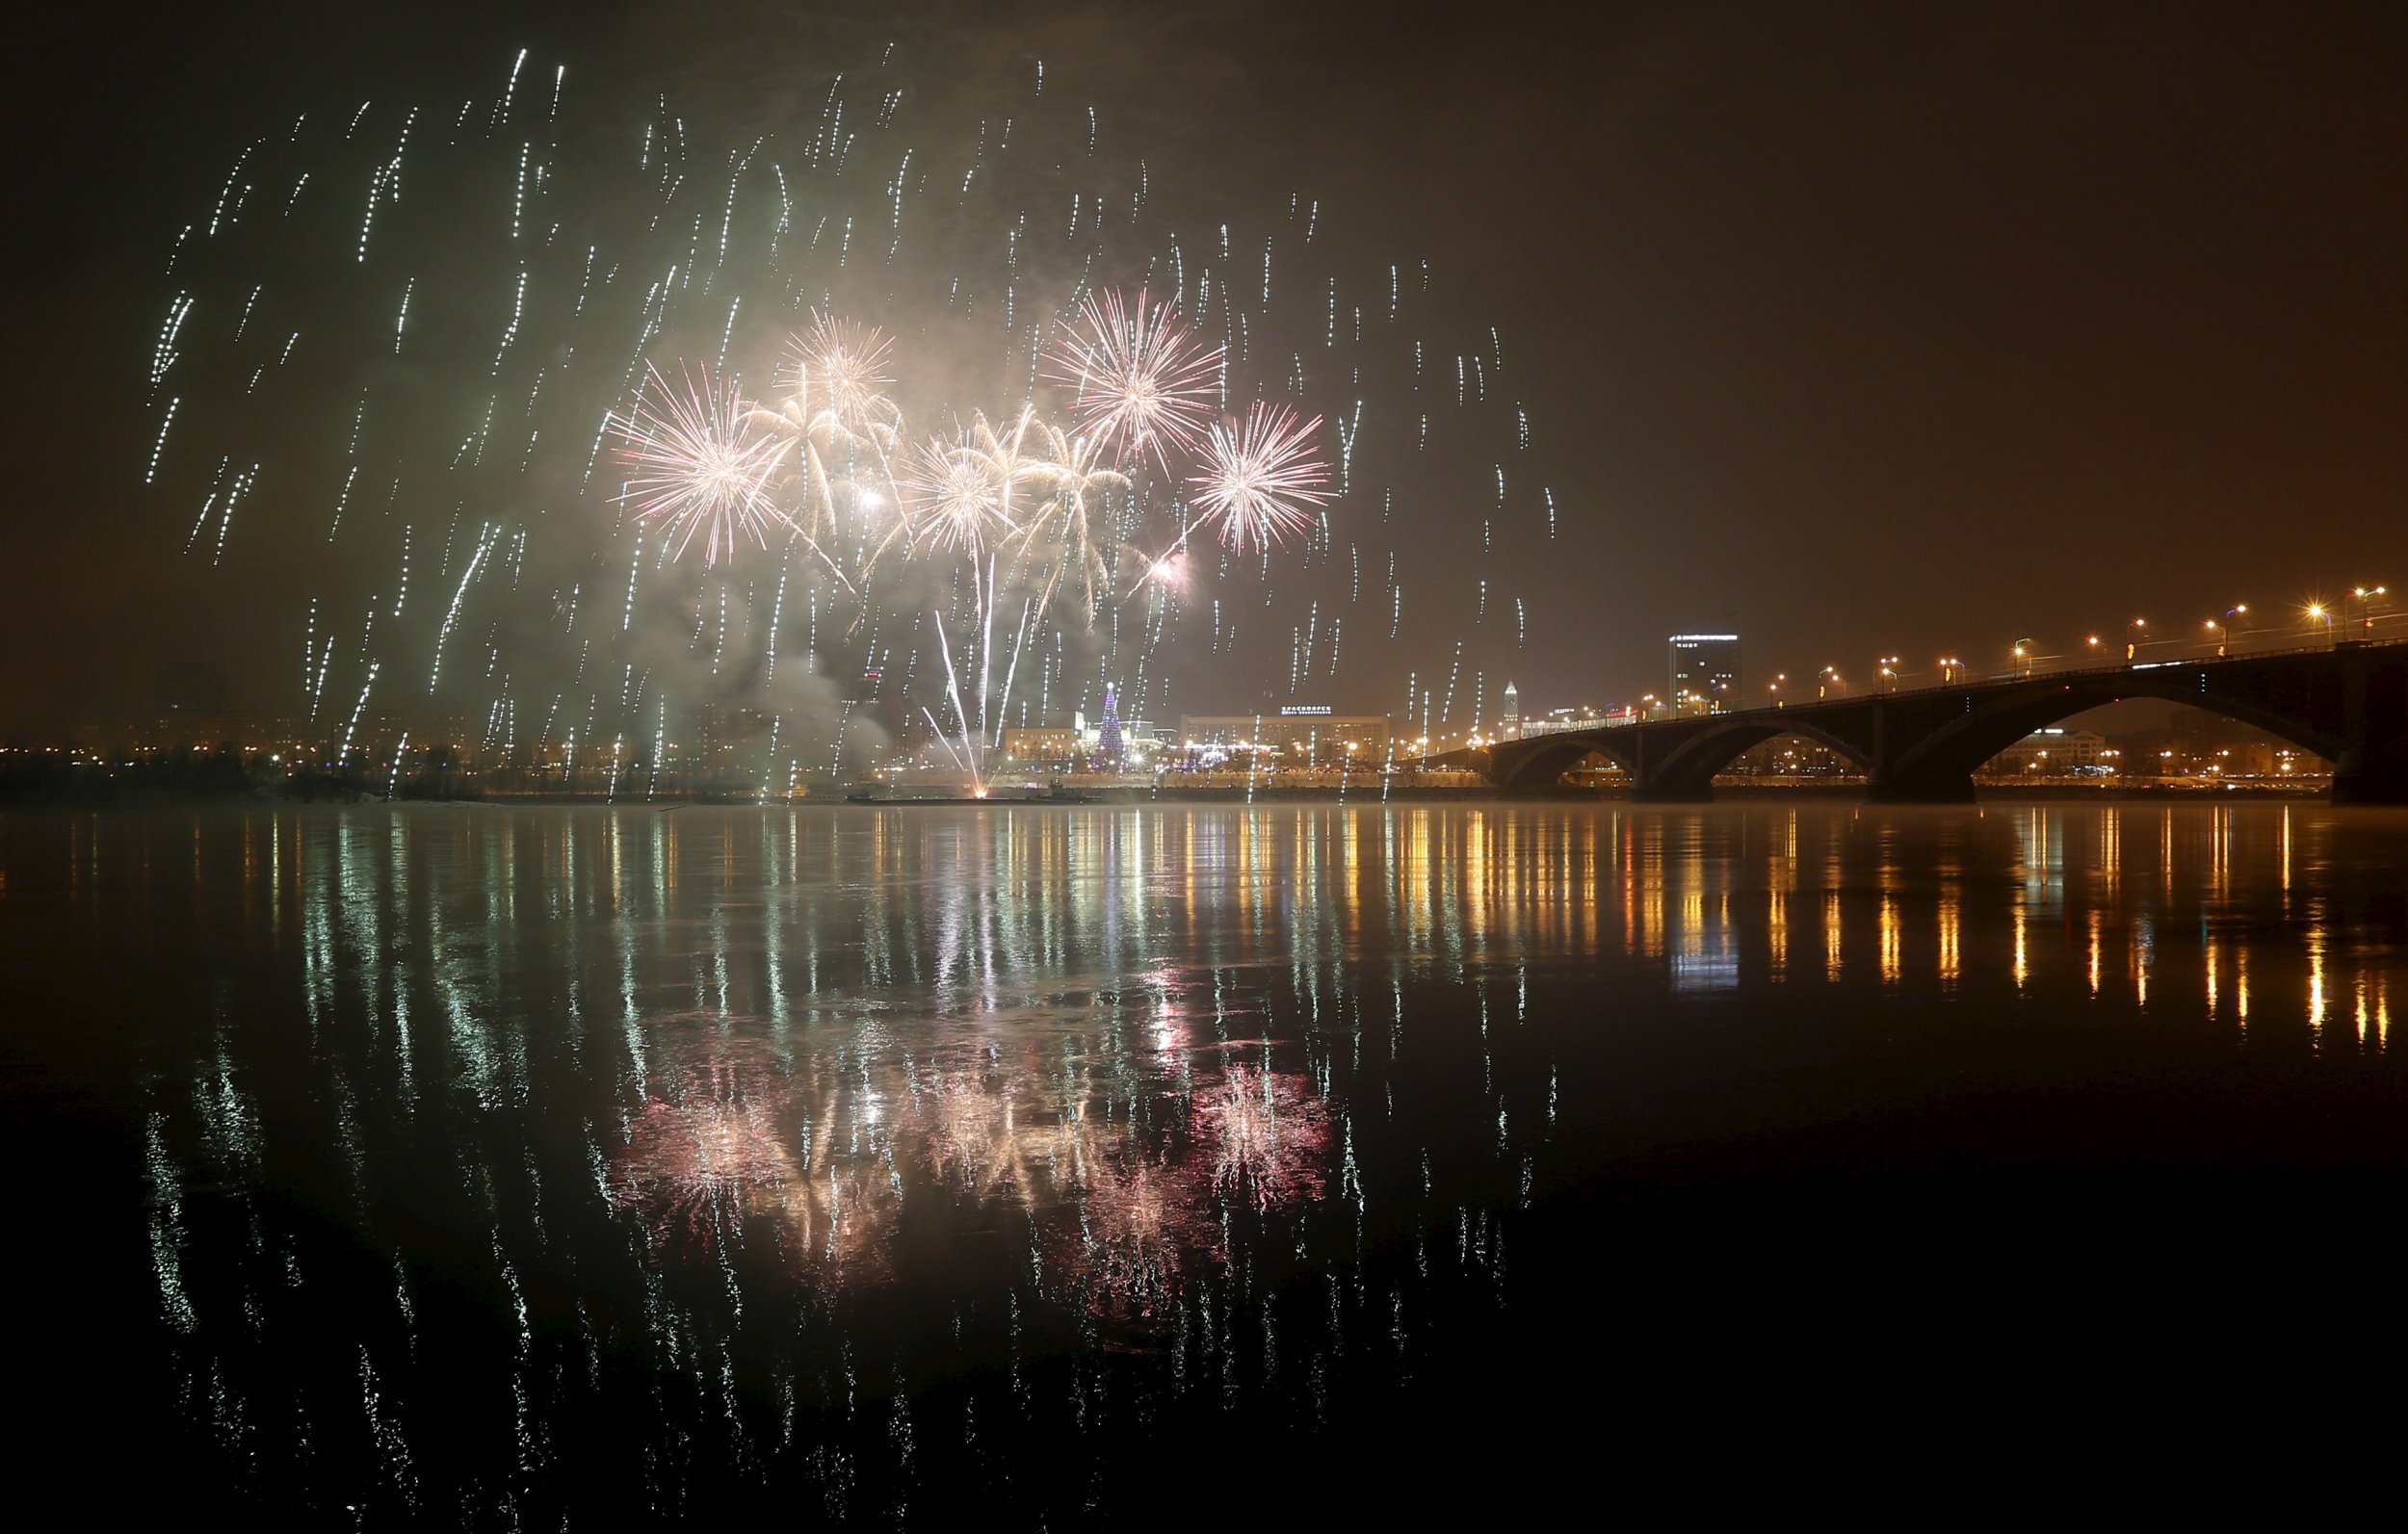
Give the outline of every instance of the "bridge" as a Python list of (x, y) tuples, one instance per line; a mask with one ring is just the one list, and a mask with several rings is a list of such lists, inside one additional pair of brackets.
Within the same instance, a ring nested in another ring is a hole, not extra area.
[(2335, 763), (2331, 799), (2343, 804), (2408, 804), (2408, 640), (2343, 641), (2325, 646), (2230, 657), (2048, 672), (1752, 710), (1589, 728), (1499, 742), (1490, 750), (1488, 776), (1502, 787), (1544, 786), (1595, 752), (1616, 764), (1630, 776), (1637, 799), (1660, 802), (1709, 801), (1714, 778), (1742, 752), (1767, 740), (1794, 735), (1819, 742), (1862, 768), (1871, 799), (1883, 802), (1972, 802), (1975, 770), (2029, 735), (2075, 714), (2129, 698), (2161, 699), (2194, 706), (2250, 724)]

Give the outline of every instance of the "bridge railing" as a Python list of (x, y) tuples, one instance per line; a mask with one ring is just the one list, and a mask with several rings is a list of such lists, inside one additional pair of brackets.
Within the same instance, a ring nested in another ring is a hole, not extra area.
[[(2010, 674), (1880, 692), (1866, 691), (1791, 704), (1728, 711), (1715, 718), (1772, 716), (1827, 704), (1853, 703), (1879, 698), (1900, 698), (1957, 693), (1973, 689), (2061, 679), (2119, 676), (2145, 671), (2218, 665), (2290, 657), (2329, 654), (2343, 648), (2373, 650), (2408, 646), (2408, 638), (2351, 640), (2252, 651), (2245, 654), (2163, 661), (2142, 661)], [(1632, 723), (1660, 722), (1708, 715), (1672, 715), (1665, 721), (1612, 721)], [(1579, 728), (1596, 728), (1609, 721), (1596, 721)]]

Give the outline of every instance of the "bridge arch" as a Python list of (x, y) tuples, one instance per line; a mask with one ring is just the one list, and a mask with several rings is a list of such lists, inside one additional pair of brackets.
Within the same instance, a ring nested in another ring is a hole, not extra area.
[(1634, 741), (1613, 740), (1611, 730), (1596, 729), (1531, 738), (1492, 747), (1492, 776), (1501, 787), (1534, 788), (1555, 784), (1569, 767), (1592, 753), (1606, 757), (1635, 778), (1637, 774)]
[(2184, 671), (2161, 677), (2131, 672), (2061, 682), (2036, 681), (2032, 687), (1981, 702), (1901, 752), (1881, 776), (1897, 787), (1970, 782), (1971, 775), (1990, 760), (2039, 730), (2089, 710), (2134, 698), (2156, 699), (2193, 707), (2248, 724), (2326, 759), (2338, 761), (2344, 746), (2341, 741), (2306, 721), (2202, 687), (2196, 672)]
[(1701, 731), (1681, 741), (1646, 774), (1650, 796), (1711, 798), (1713, 780), (1744, 752), (1767, 741), (1793, 736), (1813, 741), (1871, 774), (1877, 769), (1870, 747), (1805, 719), (1767, 718), (1761, 714)]

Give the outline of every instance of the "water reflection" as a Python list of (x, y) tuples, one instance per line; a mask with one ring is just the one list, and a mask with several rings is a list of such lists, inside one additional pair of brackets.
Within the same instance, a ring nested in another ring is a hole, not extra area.
[(875, 1052), (839, 1051), (829, 1057), (782, 1058), (753, 1034), (694, 1018), (673, 1071), (659, 1072), (612, 1156), (611, 1194), (648, 1222), (660, 1251), (690, 1256), (762, 1237), (814, 1284), (856, 1283), (892, 1277), (907, 1189), (935, 1189), (968, 1207), (1005, 1204), (1024, 1215), (1032, 1274), (1066, 1274), (1065, 1297), (1117, 1316), (1147, 1316), (1179, 1292), (1186, 1273), (1228, 1262), (1223, 1205), (1235, 1202), (1260, 1212), (1323, 1197), (1331, 1129), (1329, 1110), (1310, 1077), (1228, 1057), (1268, 1053), (1257, 1043), (1192, 1059), (1172, 1003), (1157, 1005), (1134, 1057), (989, 1041), (898, 1052), (890, 1070)]
[[(772, 1487), (834, 1513), (889, 1514), (969, 1485), (1036, 1517), (1089, 1506), (1114, 1452), (1189, 1417), (1309, 1426), (1390, 1390), (1511, 1298), (1517, 1224), (1667, 1100), (1646, 1050), (1699, 1049), (1733, 1079), (1866, 1010), (1937, 1043), (1977, 1027), (2166, 1027), (2212, 1049), (2380, 1054), (2404, 932), (2393, 885), (2408, 819), (2299, 805), (1936, 811), (1355, 807), (778, 811), (370, 810), (0, 820), (0, 929), (16, 962), (89, 970), (125, 1079), (159, 1350), (224, 1477), (480, 1522), (550, 1521), (620, 1499), (668, 1518)], [(1077, 1474), (1012, 1480), (1006, 1464), (1035, 1443), (1076, 1446)], [(132, 947), (176, 977), (111, 980), (99, 958)]]

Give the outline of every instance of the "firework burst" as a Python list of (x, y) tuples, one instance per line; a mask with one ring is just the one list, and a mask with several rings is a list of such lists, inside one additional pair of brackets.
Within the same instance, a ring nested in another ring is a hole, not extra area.
[[(1166, 687), (1284, 649), (1292, 688), (1329, 683), (1376, 611), (1398, 641), (1456, 649), (1462, 687), (1410, 690), (1410, 712), (1441, 722), (1457, 693), (1480, 709), (1483, 643), (1524, 641), (1498, 622), (1517, 512), (1556, 536), (1526, 401), (1500, 336), (1456, 324), (1425, 264), (1354, 265), (1309, 196), (1230, 225), (1200, 205), (1166, 222), (1147, 188), (1143, 143), (1099, 144), (1085, 103), (966, 95), (941, 112), (895, 112), (920, 87), (867, 61), (805, 112), (770, 114), (725, 143), (692, 138), (694, 118), (659, 91), (568, 93), (558, 128), (519, 84), (514, 49), (477, 107), (380, 99), (327, 116), (265, 112), (164, 235), (154, 315), (136, 363), (130, 464), (203, 559), (235, 569), (308, 524), (309, 559), (284, 600), (306, 641), (301, 706), (338, 742), (373, 665), (485, 722), (476, 745), (495, 765), (605, 792), (610, 741), (650, 742), (649, 794), (687, 711), (746, 696), (771, 716), (767, 746), (737, 768), (769, 792), (870, 767), (901, 722), (933, 712), (974, 764), (1003, 726), (1088, 707), (1115, 681), (1131, 708), (1159, 712)], [(1427, 505), (1479, 505), (1482, 513), (1412, 533), (1437, 571), (1415, 626), (1405, 629), (1394, 488), (1409, 474)], [(711, 679), (672, 689), (638, 635), (681, 630)], [(1058, 166), (1038, 208), (999, 155)], [(786, 684), (861, 667), (864, 697)], [(1233, 551), (1311, 539), (1310, 560), (1234, 559)], [(1384, 514), (1340, 527), (1334, 507), (1373, 497)], [(989, 638), (996, 692), (979, 723)], [(399, 718), (369, 748), (390, 756)], [(1451, 611), (1478, 633), (1440, 633)], [(680, 555), (687, 579), (653, 574)]]
[(1013, 532), (1014, 491), (1037, 471), (1021, 454), (1021, 445), (1032, 420), (1025, 411), (1008, 434), (998, 435), (982, 413), (974, 416), (972, 426), (950, 438), (936, 437), (922, 445), (897, 480), (908, 512), (897, 534), (907, 533), (913, 550), (960, 550), (976, 555), (991, 539)]
[(892, 429), (899, 413), (886, 391), (895, 380), (887, 367), (893, 342), (879, 330), (813, 311), (810, 333), (793, 338), (789, 363), (798, 399), (816, 402), (816, 410), (807, 403), (803, 408), (807, 418), (823, 414), (845, 430), (860, 437)]
[(1241, 553), (1251, 545), (1269, 546), (1282, 541), (1288, 533), (1311, 529), (1315, 519), (1303, 507), (1332, 501), (1326, 467), (1313, 452), (1311, 437), (1321, 425), (1318, 416), (1299, 423), (1292, 410), (1257, 402), (1242, 424), (1223, 422), (1212, 428), (1208, 467), (1190, 480), (1195, 504), (1202, 513), (1198, 527), (1219, 519), (1222, 542)]
[(1133, 311), (1116, 292), (1090, 294), (1081, 302), (1079, 326), (1060, 339), (1045, 356), (1046, 377), (1074, 390), (1073, 409), (1078, 430), (1111, 452), (1132, 460), (1150, 453), (1166, 474), (1165, 442), (1191, 454), (1201, 448), (1213, 410), (1223, 350), (1194, 341), (1168, 302), (1155, 304), (1141, 289)]
[(629, 474), (620, 499), (636, 506), (639, 520), (664, 527), (670, 558), (681, 558), (697, 533), (703, 536), (706, 568), (733, 556), (740, 533), (766, 550), (771, 533), (790, 529), (791, 522), (771, 492), (786, 446), (777, 436), (756, 429), (750, 412), (732, 391), (714, 380), (708, 368), (683, 372), (684, 393), (670, 387), (656, 369), (647, 367), (648, 386), (629, 415), (611, 423), (624, 442)]
[(1043, 488), (1043, 497), (1013, 536), (1041, 582), (1040, 609), (1048, 605), (1066, 578), (1077, 585), (1083, 610), (1091, 624), (1097, 585), (1109, 585), (1109, 568), (1098, 524), (1107, 491), (1129, 485), (1128, 477), (1101, 461), (1102, 444), (1082, 436), (1068, 436), (1053, 427), (1043, 427), (1049, 455), (1032, 471), (1032, 479)]

